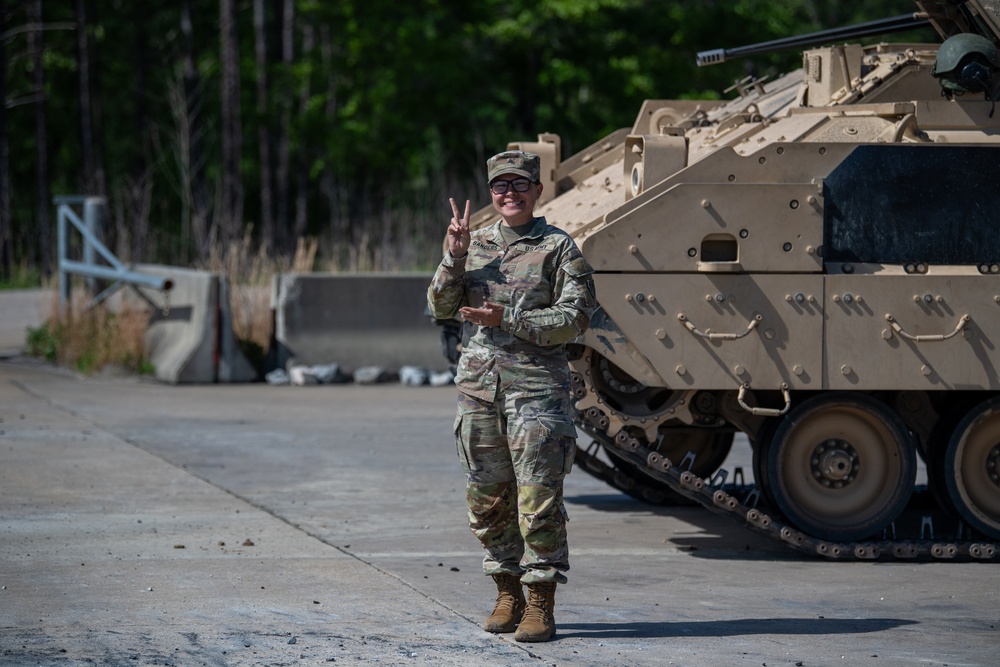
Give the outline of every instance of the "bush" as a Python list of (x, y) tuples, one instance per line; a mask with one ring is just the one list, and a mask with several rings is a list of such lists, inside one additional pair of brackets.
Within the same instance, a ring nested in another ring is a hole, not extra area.
[(27, 330), (26, 349), (28, 354), (54, 363), (73, 368), (83, 374), (92, 374), (100, 371), (107, 366), (117, 366), (132, 372), (148, 375), (156, 371), (144, 354), (144, 339), (149, 319), (149, 312), (132, 307), (123, 307), (117, 312), (110, 311), (103, 304), (88, 309), (77, 306), (64, 313), (57, 312), (41, 326)]
[(36, 328), (28, 327), (26, 338), (26, 352), (30, 355), (51, 362), (56, 362), (58, 358), (60, 328), (58, 324), (54, 327), (50, 327), (50, 321)]

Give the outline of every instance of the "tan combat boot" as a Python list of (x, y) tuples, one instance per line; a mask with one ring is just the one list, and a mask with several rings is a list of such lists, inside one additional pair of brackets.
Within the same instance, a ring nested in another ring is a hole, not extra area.
[(557, 583), (553, 582), (528, 584), (528, 603), (514, 638), (519, 642), (542, 642), (547, 641), (555, 635), (556, 629), (554, 619), (554, 598)]
[(495, 607), (492, 614), (485, 621), (483, 627), (486, 631), (496, 633), (508, 633), (514, 631), (524, 611), (525, 605), (525, 600), (522, 590), (519, 576), (507, 574), (492, 575), (497, 585), (498, 593)]

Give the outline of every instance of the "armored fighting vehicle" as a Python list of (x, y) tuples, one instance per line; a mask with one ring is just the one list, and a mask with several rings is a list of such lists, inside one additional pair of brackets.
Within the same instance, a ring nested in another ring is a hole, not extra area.
[[(578, 427), (594, 440), (578, 450), (577, 465), (627, 492), (654, 502), (687, 500), (722, 513), (797, 550), (836, 559), (912, 558), (1000, 560), (1000, 124), (993, 102), (1000, 93), (1000, 0), (916, 1), (917, 12), (841, 33), (806, 36), (801, 68), (769, 81), (743, 80), (736, 99), (722, 102), (647, 100), (632, 124), (563, 161), (557, 135), (508, 145), (542, 155), (545, 198), (535, 212), (571, 234), (593, 266), (599, 306), (590, 330), (571, 347)], [(845, 37), (909, 27), (928, 21), (942, 38), (940, 44), (842, 44)], [(918, 456), (925, 463), (934, 506), (908, 527), (898, 520), (913, 496)], [(753, 447), (753, 484), (720, 468), (737, 433), (744, 433)], [(473, 216), (473, 228), (496, 220), (489, 206)], [(740, 54), (736, 50), (701, 53), (707, 63)], [(933, 524), (934, 511), (955, 518)]]

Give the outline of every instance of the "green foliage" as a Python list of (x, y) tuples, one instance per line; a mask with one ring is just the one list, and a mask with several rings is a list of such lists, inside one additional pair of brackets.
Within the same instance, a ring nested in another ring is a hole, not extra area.
[[(473, 4), (456, 0), (338, 0), (296, 0), (292, 62), (282, 63), (279, 41), (283, 2), (264, 2), (269, 64), (257, 72), (251, 2), (240, 3), (237, 15), (241, 72), (244, 221), (260, 234), (261, 130), (288, 130), (289, 188), (304, 186), (306, 233), (325, 238), (324, 248), (351, 246), (354, 255), (410, 235), (440, 236), (440, 228), (385, 226), (386, 215), (439, 209), (449, 195), (481, 197), (483, 161), (510, 141), (534, 139), (541, 131), (558, 133), (566, 157), (617, 128), (631, 126), (644, 98), (717, 98), (736, 80), (748, 75), (772, 75), (801, 66), (798, 51), (769, 54), (699, 70), (694, 54), (705, 49), (737, 46), (906, 12), (914, 7), (904, 0), (664, 0), (482, 0)], [(181, 117), (189, 113), (200, 122), (194, 137), (203, 151), (197, 166), (209, 202), (217, 200), (221, 167), (219, 2), (190, 0), (195, 86), (186, 91), (192, 107), (182, 108), (184, 56), (188, 43), (181, 27), (181, 2), (110, 0), (88, 15), (96, 139), (104, 158), (106, 191), (112, 204), (112, 229), (126, 237), (135, 223), (127, 205), (138, 183), (150, 182), (150, 242), (142, 248), (148, 261), (182, 262), (195, 255), (180, 163)], [(23, 31), (6, 41), (14, 255), (38, 262), (38, 208), (52, 205), (38, 200), (34, 104), (16, 102), (34, 97), (31, 61)], [(44, 100), (49, 138), (51, 194), (78, 193), (89, 174), (83, 174), (76, 30), (54, 29), (44, 31)], [(73, 3), (44, 2), (43, 22), (63, 26), (75, 19)], [(257, 82), (267, 75), (268, 104), (257, 111)], [(8, 27), (28, 22), (22, 5), (9, 10)], [(439, 226), (439, 216), (420, 216)]]
[(28, 355), (50, 362), (57, 361), (60, 344), (61, 330), (61, 325), (47, 322), (37, 327), (28, 327), (26, 331), (26, 351)]
[(42, 282), (40, 273), (36, 267), (29, 265), (27, 261), (22, 260), (13, 266), (11, 275), (8, 280), (0, 280), (0, 290), (26, 289), (39, 287)]

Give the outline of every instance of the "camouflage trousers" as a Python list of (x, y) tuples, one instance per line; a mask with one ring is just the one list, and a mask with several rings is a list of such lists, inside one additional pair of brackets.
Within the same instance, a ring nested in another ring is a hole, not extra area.
[(562, 393), (545, 396), (485, 401), (460, 393), (455, 428), (458, 455), (468, 478), (467, 498), (471, 530), (485, 548), (484, 570), (487, 575), (503, 573), (519, 575), (524, 584), (551, 581), (564, 583), (569, 566), (566, 533), (567, 514), (563, 502), (563, 479), (571, 470), (575, 449), (576, 431), (571, 419), (569, 397)]

